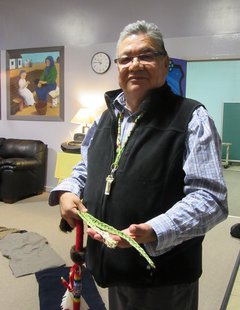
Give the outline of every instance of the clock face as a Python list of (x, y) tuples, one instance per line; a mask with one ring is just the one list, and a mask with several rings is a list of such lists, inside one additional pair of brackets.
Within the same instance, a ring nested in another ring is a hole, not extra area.
[(106, 72), (107, 72), (110, 67), (111, 63), (110, 57), (105, 53), (103, 52), (97, 52), (97, 53), (93, 55), (91, 62), (92, 69), (93, 69), (95, 73), (102, 74)]

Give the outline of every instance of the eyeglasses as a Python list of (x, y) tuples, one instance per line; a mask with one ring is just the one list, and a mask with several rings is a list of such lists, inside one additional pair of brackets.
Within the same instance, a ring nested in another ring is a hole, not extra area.
[(134, 59), (135, 58), (137, 58), (140, 63), (143, 64), (148, 64), (156, 60), (155, 59), (155, 58), (162, 55), (166, 55), (166, 52), (160, 51), (156, 51), (154, 52), (150, 52), (143, 54), (141, 54), (133, 56), (125, 56), (118, 58), (114, 59), (114, 62), (119, 65), (124, 66), (129, 66), (130, 64)]

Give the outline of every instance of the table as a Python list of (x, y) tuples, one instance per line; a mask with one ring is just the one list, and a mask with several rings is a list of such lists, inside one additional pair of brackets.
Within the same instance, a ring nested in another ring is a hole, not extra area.
[(71, 175), (72, 169), (82, 158), (81, 154), (72, 153), (62, 152), (58, 152), (57, 155), (55, 171), (55, 178), (57, 178), (59, 182), (60, 182)]
[(226, 147), (226, 157), (225, 161), (224, 168), (228, 168), (229, 166), (229, 152), (230, 146), (233, 144), (231, 143), (221, 143), (223, 144), (221, 145)]
[(226, 308), (229, 307), (229, 309), (240, 309), (240, 296), (238, 286), (239, 288), (240, 282), (240, 250), (235, 264), (229, 281), (228, 285), (220, 310), (228, 309)]

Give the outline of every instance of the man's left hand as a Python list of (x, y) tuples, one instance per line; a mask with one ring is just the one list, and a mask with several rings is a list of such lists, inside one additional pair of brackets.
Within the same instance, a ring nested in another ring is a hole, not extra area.
[[(125, 229), (121, 231), (128, 235), (138, 243), (148, 243), (156, 241), (157, 239), (155, 232), (149, 224), (141, 223), (143, 224), (132, 224), (126, 229)], [(122, 248), (127, 248), (132, 246), (125, 240), (120, 237), (115, 235), (111, 235), (112, 239), (116, 240), (118, 243), (117, 247)], [(87, 231), (88, 235), (94, 239), (98, 241), (102, 242), (104, 241), (101, 235), (93, 230), (92, 228), (88, 228)]]

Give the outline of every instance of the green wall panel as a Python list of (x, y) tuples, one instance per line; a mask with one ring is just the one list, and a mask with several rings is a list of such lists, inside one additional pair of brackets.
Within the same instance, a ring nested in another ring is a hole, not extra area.
[[(223, 124), (225, 121), (224, 108), (224, 103), (232, 103), (240, 102), (240, 60), (218, 60), (214, 61), (191, 61), (187, 63), (186, 96), (197, 100), (204, 104), (213, 119), (221, 137), (222, 137), (223, 142), (230, 142), (228, 141), (223, 141), (228, 138), (227, 136), (223, 136)], [(236, 113), (234, 117), (238, 119), (238, 122), (230, 122), (224, 125), (224, 131), (228, 136), (228, 132), (234, 132), (236, 137), (233, 144), (230, 148), (230, 160), (233, 159), (240, 160), (240, 154), (238, 150), (240, 149), (240, 134), (239, 129), (240, 119), (240, 115)], [(223, 148), (223, 158), (225, 156)], [(228, 129), (229, 125), (231, 128)]]
[(223, 131), (222, 138), (223, 142), (232, 143), (230, 147), (230, 151), (229, 158), (233, 160), (239, 160), (240, 158), (240, 103), (224, 103), (224, 110), (223, 127)]

